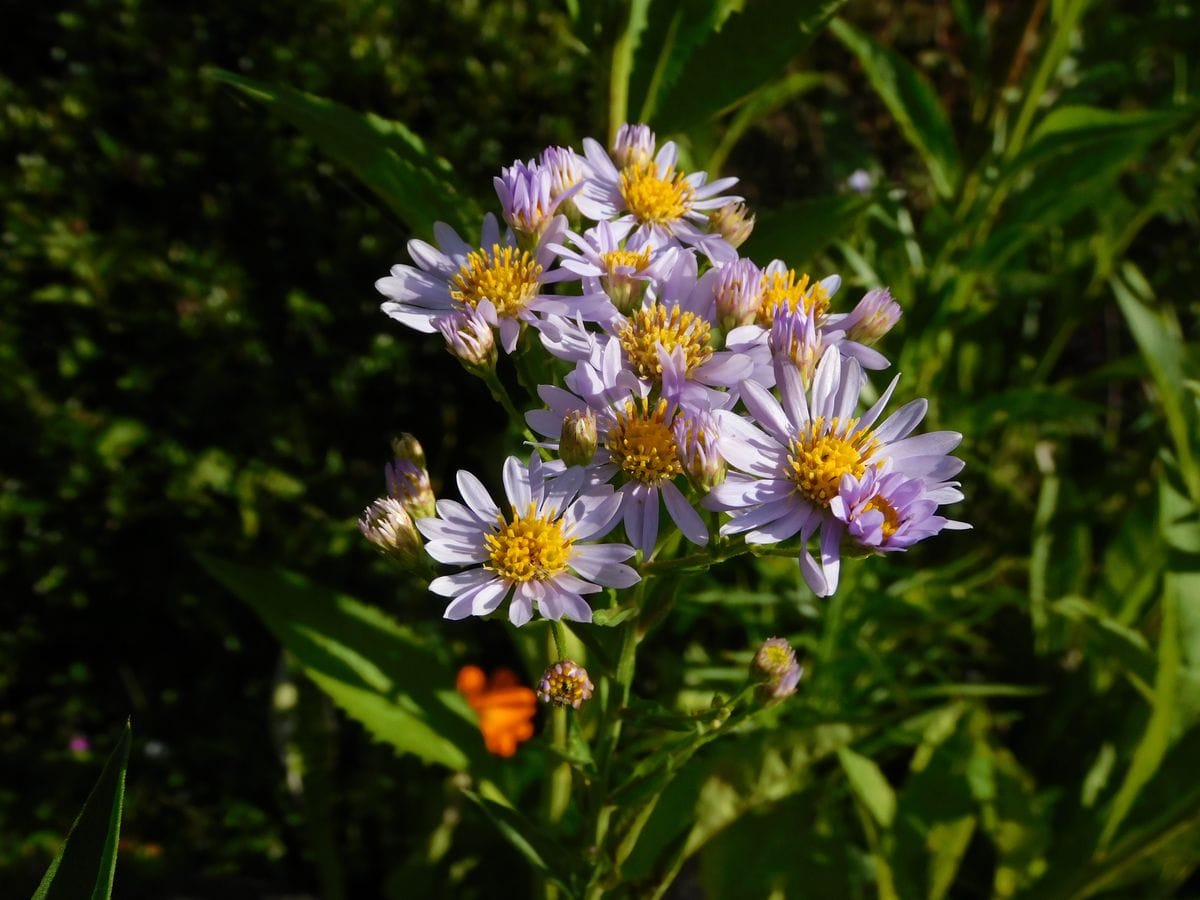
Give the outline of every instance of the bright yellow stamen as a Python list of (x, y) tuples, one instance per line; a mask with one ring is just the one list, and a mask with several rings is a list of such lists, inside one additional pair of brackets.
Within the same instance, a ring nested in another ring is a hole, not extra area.
[(677, 304), (668, 308), (656, 305), (633, 312), (618, 337), (632, 367), (639, 377), (653, 379), (661, 377), (662, 367), (658, 357), (658, 345), (670, 352), (678, 347), (683, 349), (687, 371), (691, 370), (709, 360), (713, 352), (709, 346), (711, 325), (691, 312), (682, 311)]
[(820, 282), (810, 282), (810, 277), (806, 274), (802, 274), (797, 281), (795, 270), (789, 269), (782, 273), (764, 273), (762, 280), (762, 290), (763, 300), (757, 314), (758, 324), (769, 328), (773, 321), (776, 310), (786, 302), (789, 311), (795, 311), (801, 302), (806, 311), (817, 317), (823, 316), (829, 307), (829, 296)]
[(882, 535), (885, 540), (891, 537), (897, 530), (901, 523), (899, 514), (889, 501), (882, 497), (877, 496), (868, 502), (864, 508), (863, 513), (873, 510), (877, 510), (883, 514), (884, 520), (882, 527)]
[(789, 476), (794, 482), (799, 493), (815, 504), (826, 507), (837, 492), (842, 475), (849, 473), (860, 479), (864, 473), (866, 462), (880, 445), (870, 430), (855, 431), (858, 419), (851, 419), (843, 424), (834, 416), (826, 429), (824, 417), (818, 417), (810, 423), (809, 428), (791, 441), (787, 458), (791, 469)]
[(452, 278), (450, 294), (453, 299), (473, 307), (485, 299), (490, 300), (500, 316), (515, 316), (538, 294), (538, 280), (543, 270), (527, 251), (494, 244), (490, 250), (480, 249), (470, 253), (466, 261)]
[(620, 174), (620, 190), (629, 211), (642, 223), (667, 224), (681, 219), (690, 208), (694, 190), (686, 181), (684, 175), (675, 173), (673, 167), (667, 171), (666, 177), (661, 177), (656, 162), (650, 161), (641, 164), (633, 163), (623, 169)]
[(624, 411), (616, 411), (616, 422), (608, 431), (606, 446), (614, 462), (633, 480), (650, 485), (656, 485), (677, 475), (682, 471), (672, 430), (666, 422), (667, 402), (661, 399), (651, 411), (644, 400), (638, 408), (632, 400), (627, 402)]
[(507, 522), (502, 513), (498, 517), (499, 532), (485, 535), (485, 545), (491, 560), (483, 566), (495, 572), (503, 578), (516, 582), (543, 581), (565, 570), (573, 541), (563, 534), (560, 522), (556, 520), (557, 510), (548, 510), (538, 517), (535, 504), (531, 503), (523, 518), (514, 507), (512, 511), (512, 522)]
[(600, 258), (608, 275), (612, 276), (618, 267), (630, 267), (636, 272), (640, 272), (649, 266), (652, 249), (649, 245), (640, 251), (636, 251), (625, 249), (618, 249), (601, 254)]

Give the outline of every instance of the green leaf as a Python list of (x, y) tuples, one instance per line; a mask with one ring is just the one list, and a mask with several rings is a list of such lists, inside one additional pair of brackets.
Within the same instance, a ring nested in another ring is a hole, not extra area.
[(201, 555), (201, 564), (218, 580), (251, 607), (315, 683), (378, 739), (402, 751), (458, 771), (484, 764), (484, 747), (474, 715), (454, 687), (454, 673), (417, 634), (378, 610), (330, 590), (314, 586), (299, 575), (281, 570), (252, 568)]
[(502, 835), (534, 868), (564, 889), (569, 897), (577, 896), (570, 886), (571, 874), (562, 872), (562, 864), (572, 857), (519, 811), (469, 790), (464, 790), (463, 794), (475, 803)]
[(671, 90), (664, 92), (652, 122), (660, 131), (679, 132), (706, 121), (733, 105), (779, 74), (789, 61), (807, 47), (846, 0), (749, 0), (741, 12), (730, 16), (713, 36), (691, 55)]
[(904, 136), (923, 158), (939, 194), (947, 198), (953, 195), (960, 175), (960, 157), (951, 126), (939, 103), (936, 92), (924, 78), (904, 57), (841, 20), (834, 20), (830, 29), (859, 60), (869, 81), (894, 118)]
[(131, 728), (127, 722), (116, 747), (110, 755), (100, 776), (73, 825), (62, 848), (50, 865), (32, 900), (108, 900), (111, 895), (116, 865), (118, 841), (123, 808), (125, 779), (131, 739)]
[(870, 205), (871, 199), (856, 195), (848, 195), (812, 199), (759, 213), (753, 232), (742, 251), (744, 255), (763, 264), (778, 257), (799, 270), (813, 262), (816, 256), (848, 232)]
[(838, 758), (855, 794), (882, 827), (889, 828), (895, 816), (896, 808), (896, 799), (894, 791), (874, 761), (857, 753), (848, 747), (840, 747), (837, 752)]
[(474, 203), (460, 194), (454, 183), (454, 174), (448, 163), (431, 152), (416, 135), (402, 124), (369, 114), (360, 114), (330, 100), (282, 86), (270, 85), (220, 69), (205, 69), (206, 77), (233, 86), (303, 132), (328, 155), (355, 175), (364, 185), (382, 199), (413, 233), (429, 237), (434, 221), (445, 221), (464, 233), (472, 233), (479, 228), (481, 215)]
[(1131, 148), (1140, 148), (1181, 127), (1187, 118), (1195, 114), (1193, 110), (1181, 109), (1124, 112), (1086, 106), (1061, 106), (1049, 112), (1034, 131), (1025, 149), (1005, 167), (1010, 175), (1024, 168), (1040, 164), (1053, 157), (1084, 152), (1093, 153), (1099, 145), (1117, 144)]
[(674, 88), (686, 64), (698, 47), (708, 40), (730, 10), (729, 0), (682, 0), (676, 3), (651, 3), (647, 26), (635, 51), (633, 70), (630, 80), (630, 109), (639, 109), (638, 121), (647, 122), (653, 118), (661, 96)]
[(1179, 605), (1182, 601), (1174, 574), (1168, 573), (1165, 581), (1158, 655), (1158, 668), (1155, 680), (1153, 709), (1144, 733), (1136, 749), (1128, 772), (1109, 810), (1100, 839), (1100, 846), (1105, 847), (1111, 842), (1140, 792), (1156, 772), (1168, 749), (1175, 713), (1180, 666), (1180, 648), (1178, 640), (1179, 618)]
[(1126, 264), (1120, 277), (1111, 278), (1110, 285), (1157, 388), (1169, 431), (1177, 453), (1185, 484), (1194, 503), (1200, 504), (1200, 475), (1193, 441), (1200, 427), (1197, 420), (1195, 403), (1185, 395), (1185, 350), (1179, 326), (1166, 309), (1153, 310), (1143, 301), (1151, 299), (1148, 285), (1131, 264)]

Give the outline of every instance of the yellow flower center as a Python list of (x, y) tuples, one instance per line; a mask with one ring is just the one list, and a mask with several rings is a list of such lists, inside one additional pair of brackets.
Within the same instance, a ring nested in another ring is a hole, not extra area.
[(709, 346), (711, 325), (691, 312), (682, 311), (678, 305), (667, 307), (656, 305), (633, 312), (617, 337), (638, 377), (650, 379), (661, 378), (662, 369), (657, 350), (659, 344), (669, 352), (678, 347), (683, 348), (687, 371), (691, 370), (709, 360), (713, 352)]
[(620, 190), (627, 208), (642, 223), (666, 224), (679, 220), (690, 208), (694, 190), (682, 173), (675, 173), (672, 166), (665, 178), (660, 176), (657, 163), (651, 161), (643, 163), (631, 163), (620, 172)]
[(625, 249), (618, 249), (601, 254), (600, 258), (604, 265), (607, 274), (610, 278), (617, 274), (616, 269), (623, 266), (632, 268), (636, 272), (640, 272), (648, 267), (652, 250), (651, 246), (647, 246), (640, 251), (636, 251)]
[(473, 308), (484, 299), (490, 300), (495, 307), (498, 315), (512, 317), (521, 311), (538, 293), (538, 280), (542, 273), (542, 266), (526, 251), (494, 244), (490, 250), (481, 249), (471, 252), (451, 281), (450, 297)]
[(802, 274), (797, 281), (795, 270), (789, 269), (783, 273), (764, 273), (762, 280), (762, 302), (757, 314), (758, 324), (769, 328), (773, 322), (776, 310), (786, 303), (789, 311), (795, 311), (801, 302), (806, 311), (817, 317), (823, 316), (829, 308), (829, 296), (820, 282), (810, 282), (810, 277), (806, 274)]
[(548, 510), (538, 517), (535, 504), (531, 503), (524, 517), (520, 517), (516, 508), (512, 508), (512, 522), (507, 522), (501, 513), (498, 518), (499, 531), (484, 536), (485, 545), (491, 559), (484, 566), (506, 579), (517, 582), (544, 581), (566, 569), (573, 540), (563, 535), (560, 522), (555, 519), (557, 510)]
[(882, 535), (885, 540), (891, 537), (897, 530), (901, 523), (899, 514), (889, 501), (882, 497), (878, 496), (868, 502), (864, 508), (863, 513), (873, 510), (877, 510), (883, 514), (884, 520), (882, 527)]
[(827, 430), (822, 416), (810, 422), (810, 427), (790, 442), (787, 460), (791, 469), (789, 476), (794, 482), (798, 491), (814, 504), (827, 507), (837, 492), (841, 478), (847, 472), (860, 479), (864, 473), (866, 462), (879, 446), (871, 430), (855, 431), (858, 419), (850, 419), (843, 425), (837, 417), (832, 418)]
[(666, 422), (667, 404), (665, 400), (659, 400), (658, 404), (651, 410), (643, 400), (639, 407), (629, 400), (623, 411), (617, 411), (615, 424), (609, 429), (606, 439), (606, 446), (613, 460), (629, 478), (644, 484), (656, 485), (677, 475), (682, 471), (672, 430)]

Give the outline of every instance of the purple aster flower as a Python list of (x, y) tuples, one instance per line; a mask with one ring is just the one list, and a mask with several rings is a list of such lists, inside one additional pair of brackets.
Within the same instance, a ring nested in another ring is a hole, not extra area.
[(722, 453), (731, 466), (745, 475), (731, 476), (707, 496), (704, 506), (733, 514), (722, 528), (722, 534), (744, 533), (747, 543), (775, 543), (799, 536), (802, 545), (819, 533), (819, 565), (805, 550), (799, 560), (807, 582), (817, 595), (828, 596), (836, 590), (839, 577), (840, 547), (846, 524), (830, 510), (843, 485), (844, 474), (860, 480), (871, 469), (920, 480), (933, 492), (953, 487), (944, 483), (962, 469), (962, 461), (948, 455), (962, 439), (958, 433), (943, 431), (909, 437), (926, 413), (927, 401), (920, 399), (907, 403), (876, 428), (876, 423), (896, 386), (895, 378), (877, 402), (860, 417), (853, 417), (864, 381), (861, 368), (855, 359), (844, 360), (835, 348), (828, 349), (818, 364), (810, 391), (806, 391), (796, 368), (786, 364), (776, 364), (780, 399), (753, 381), (742, 384), (742, 398), (754, 421), (724, 410), (716, 412), (722, 431)]
[(433, 580), (430, 591), (451, 599), (444, 617), (454, 619), (491, 614), (512, 593), (508, 616), (514, 625), (524, 625), (536, 611), (545, 618), (591, 622), (592, 610), (582, 595), (599, 592), (603, 586), (625, 588), (640, 580), (636, 571), (622, 563), (636, 552), (628, 545), (591, 543), (611, 531), (622, 501), (607, 485), (584, 488), (584, 471), (576, 466), (551, 479), (536, 454), (526, 465), (514, 456), (504, 462), (503, 481), (510, 512), (502, 512), (484, 486), (471, 474), (461, 470), (456, 479), (465, 504), (449, 500), (437, 501), (438, 517), (420, 519), (416, 525), (429, 540), (425, 550), (438, 562), (475, 567)]
[(753, 348), (748, 352), (734, 352), (715, 349), (711, 344), (718, 309), (712, 297), (710, 272), (697, 282), (695, 260), (690, 252), (677, 250), (677, 264), (660, 270), (661, 278), (655, 280), (641, 305), (601, 322), (602, 334), (587, 331), (582, 322), (548, 321), (541, 329), (543, 343), (554, 356), (574, 361), (591, 358), (597, 351), (604, 353), (612, 343), (618, 346), (623, 367), (642, 382), (641, 396), (664, 381), (664, 365), (676, 368), (680, 386), (679, 403), (695, 409), (731, 406), (737, 397), (727, 391), (752, 375), (754, 364), (767, 358), (766, 349)]
[(608, 317), (598, 321), (605, 321), (635, 308), (641, 304), (649, 286), (670, 277), (681, 265), (695, 271), (695, 260), (691, 254), (673, 246), (656, 248), (642, 240), (626, 239), (632, 226), (630, 222), (623, 225), (603, 221), (581, 235), (567, 232), (568, 243), (556, 244), (549, 248), (559, 255), (563, 281), (579, 279), (585, 296), (607, 298), (611, 309)]
[(591, 361), (580, 361), (566, 379), (569, 390), (545, 384), (537, 392), (549, 408), (528, 412), (525, 419), (533, 430), (555, 442), (560, 441), (564, 419), (578, 410), (589, 408), (596, 412), (598, 448), (587, 469), (589, 481), (602, 484), (617, 476), (623, 482), (616, 488), (627, 538), (649, 558), (654, 551), (659, 531), (660, 496), (670, 516), (690, 542), (702, 546), (708, 542), (708, 531), (701, 517), (674, 482), (684, 471), (674, 423), (688, 414), (678, 402), (681, 385), (678, 366), (666, 362), (661, 398), (650, 400), (635, 377), (623, 367), (619, 345), (613, 341)]
[(830, 502), (830, 512), (845, 525), (846, 534), (857, 546), (879, 552), (906, 550), (914, 544), (945, 529), (959, 530), (971, 528), (970, 524), (936, 515), (938, 505), (960, 501), (963, 497), (956, 483), (949, 482), (931, 487), (921, 478), (909, 478), (899, 472), (886, 472), (882, 469), (868, 468), (860, 479), (849, 473), (843, 475), (838, 494)]
[(562, 280), (562, 270), (549, 271), (555, 256), (549, 245), (561, 241), (566, 229), (566, 218), (554, 216), (533, 252), (520, 249), (511, 230), (502, 235), (496, 217), (489, 213), (484, 219), (479, 249), (470, 247), (448, 224), (436, 222), (434, 229), (438, 247), (414, 238), (407, 247), (417, 266), (395, 265), (389, 276), (377, 280), (376, 289), (390, 299), (381, 306), (384, 312), (404, 325), (427, 334), (437, 331), (437, 322), (455, 312), (474, 310), (499, 331), (501, 345), (508, 354), (514, 350), (523, 323), (536, 324), (538, 315), (553, 314), (591, 318), (604, 312), (604, 305), (596, 298), (558, 296), (542, 293), (544, 285)]
[(736, 251), (720, 235), (708, 231), (708, 212), (742, 198), (720, 194), (735, 183), (737, 178), (724, 178), (708, 183), (706, 172), (688, 174), (676, 173), (677, 147), (673, 142), (666, 143), (653, 159), (643, 159), (640, 152), (643, 145), (630, 143), (631, 151), (617, 156), (628, 160), (618, 166), (597, 142), (589, 138), (584, 140), (584, 151), (593, 173), (574, 202), (581, 213), (594, 220), (610, 220), (634, 226), (634, 234), (656, 246), (678, 243), (697, 246), (715, 262), (736, 259)]

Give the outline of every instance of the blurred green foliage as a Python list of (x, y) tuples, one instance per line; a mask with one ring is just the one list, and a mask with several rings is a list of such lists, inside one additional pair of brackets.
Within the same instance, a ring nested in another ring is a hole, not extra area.
[[(435, 342), (402, 333), (380, 316), (370, 283), (396, 260), (420, 210), (328, 163), (305, 137), (201, 72), (211, 65), (398, 121), (452, 166), (457, 187), (489, 207), (489, 175), (515, 157), (605, 131), (601, 111), (616, 109), (606, 47), (615, 41), (631, 109), (679, 139), (692, 162), (735, 173), (762, 219), (748, 252), (843, 275), (854, 289), (888, 283), (906, 311), (888, 346), (898, 353), (902, 395), (931, 397), (930, 426), (962, 430), (969, 534), (946, 536), (899, 559), (849, 566), (836, 600), (815, 605), (785, 561), (731, 564), (719, 584), (681, 584), (675, 608), (647, 643), (637, 693), (674, 703), (633, 709), (631, 748), (668, 718), (737, 689), (754, 643), (778, 632), (806, 650), (810, 675), (796, 700), (728, 740), (706, 744), (700, 731), (643, 755), (659, 797), (631, 838), (622, 873), (651, 893), (671, 873), (710, 896), (1154, 897), (1193, 892), (1200, 851), (1200, 791), (1193, 772), (1200, 736), (1200, 430), (1197, 426), (1196, 168), (1199, 14), (1185, 4), (1064, 1), (1011, 4), (800, 4), (813, 27), (774, 31), (752, 65), (739, 65), (789, 3), (663, 4), (487, 3), (152, 6), (128, 0), (93, 0), (65, 8), (14, 11), (0, 89), (0, 201), (4, 204), (0, 392), (4, 420), (0, 667), (0, 881), (35, 886), (94, 774), (73, 734), (106, 749), (115, 723), (132, 711), (136, 727), (121, 873), (122, 896), (163, 896), (164, 884), (203, 897), (299, 888), (336, 896), (488, 895), (498, 865), (525, 891), (523, 863), (500, 842), (526, 826), (456, 788), (455, 777), (371, 742), (295, 671), (304, 670), (348, 707), (303, 654), (281, 659), (269, 634), (196, 565), (193, 553), (282, 565), (378, 602), (406, 624), (379, 628), (434, 645), (440, 664), (541, 658), (488, 623), (444, 630), (429, 599), (396, 579), (359, 543), (351, 518), (378, 491), (387, 437), (400, 427), (419, 434), (440, 477), (467, 463), (488, 472), (505, 446), (501, 420)], [(520, 799), (550, 763), (537, 741), (493, 777), (504, 796)], [(874, 182), (861, 196), (846, 185), (856, 168)], [(651, 794), (635, 783), (627, 791), (629, 815)], [(375, 613), (344, 600), (355, 621)]]

